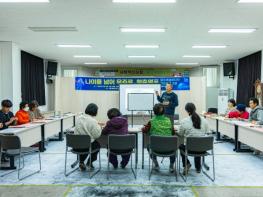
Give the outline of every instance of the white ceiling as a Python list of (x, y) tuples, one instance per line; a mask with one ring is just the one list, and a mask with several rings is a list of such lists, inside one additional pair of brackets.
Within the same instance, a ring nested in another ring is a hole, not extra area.
[[(221, 63), (225, 60), (234, 60), (259, 50), (263, 49), (263, 4), (238, 4), (236, 0), (179, 0), (174, 4), (115, 4), (110, 0), (50, 0), (49, 4), (0, 4), (0, 41), (12, 41), (18, 44), (22, 49), (44, 58), (57, 60), (64, 65), (81, 65), (85, 62), (92, 62), (96, 61), (107, 62), (111, 65), (137, 65), (160, 66), (173, 66), (177, 62), (198, 62), (204, 65)], [(214, 34), (208, 33), (209, 28), (258, 28), (257, 31), (251, 34)], [(163, 27), (167, 28), (166, 33), (120, 33), (119, 27)], [(34, 32), (28, 29), (29, 26), (46, 27), (59, 26), (75, 27), (79, 30), (76, 32)], [(160, 49), (125, 49), (123, 44), (160, 44)], [(89, 44), (94, 48), (76, 49), (55, 47), (58, 44)], [(228, 45), (227, 49), (192, 49), (192, 45)], [(127, 55), (156, 55), (156, 59), (129, 59)], [(79, 59), (73, 58), (73, 55), (101, 55), (102, 59)], [(200, 59), (182, 58), (183, 55), (212, 55), (211, 59)]]

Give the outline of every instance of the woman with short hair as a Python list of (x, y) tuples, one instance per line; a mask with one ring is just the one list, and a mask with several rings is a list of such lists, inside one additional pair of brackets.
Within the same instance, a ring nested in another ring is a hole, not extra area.
[[(91, 146), (93, 150), (98, 149), (100, 149), (100, 144), (95, 140), (98, 139), (101, 135), (101, 127), (98, 123), (96, 119), (94, 118), (97, 114), (98, 110), (98, 106), (96, 104), (92, 103), (86, 107), (85, 114), (80, 116), (77, 120), (74, 132), (74, 134), (79, 135), (86, 135), (90, 136), (91, 140)], [(99, 151), (96, 152), (91, 154), (86, 164), (90, 169), (94, 169), (94, 167), (92, 163), (97, 160), (97, 156)], [(82, 171), (86, 170), (86, 167), (84, 163), (86, 159), (88, 156), (88, 154), (81, 154), (79, 160), (80, 160), (79, 167)], [(78, 149), (75, 151), (81, 151), (86, 152), (90, 150), (88, 149)], [(90, 158), (91, 160), (91, 166), (90, 163)]]

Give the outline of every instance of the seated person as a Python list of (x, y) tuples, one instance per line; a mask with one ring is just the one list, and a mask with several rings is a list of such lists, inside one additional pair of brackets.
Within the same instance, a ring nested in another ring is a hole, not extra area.
[[(95, 104), (91, 103), (86, 107), (85, 114), (80, 116), (77, 120), (74, 132), (74, 134), (79, 135), (86, 135), (90, 136), (91, 140), (91, 146), (93, 150), (96, 149), (100, 149), (100, 144), (95, 140), (100, 137), (101, 133), (101, 127), (98, 123), (96, 119), (94, 118), (97, 114), (98, 110), (98, 106)], [(91, 169), (95, 169), (92, 163), (97, 160), (97, 156), (99, 151), (96, 152), (91, 154), (91, 155), (88, 160), (86, 165)], [(80, 161), (79, 166), (80, 170), (82, 171), (86, 170), (86, 167), (84, 163), (86, 159), (88, 156), (88, 154), (83, 154), (78, 157)], [(84, 151), (89, 151), (89, 149), (83, 149), (79, 150), (75, 150), (77, 151), (81, 151), (86, 152)], [(90, 158), (91, 160), (91, 167), (90, 164)]]
[(227, 117), (231, 111), (232, 112), (238, 111), (236, 109), (236, 103), (235, 99), (229, 99), (228, 102), (228, 107), (225, 113), (225, 117)]
[(20, 110), (18, 111), (17, 112), (15, 116), (17, 119), (17, 125), (20, 125), (25, 124), (30, 122), (30, 119), (28, 111), (29, 111), (28, 103), (23, 101), (20, 104)]
[[(9, 100), (3, 100), (1, 104), (2, 107), (0, 113), (0, 130), (3, 130), (8, 128), (9, 126), (17, 124), (16, 123), (17, 119), (10, 110), (10, 107), (11, 109), (13, 105), (11, 101)], [(5, 154), (2, 154), (2, 155), (0, 163), (8, 161)]]
[(44, 117), (40, 112), (38, 108), (38, 106), (35, 102), (31, 102), (29, 105), (29, 111), (30, 121), (38, 120), (39, 119), (43, 119)]
[(236, 111), (233, 111), (229, 113), (227, 117), (230, 118), (246, 119), (250, 118), (249, 117), (249, 114), (246, 110), (246, 105), (242, 104), (238, 104), (236, 108)]
[(39, 103), (35, 100), (34, 99), (31, 103), (34, 107), (36, 109), (33, 110), (34, 118), (37, 119), (44, 119), (45, 118), (43, 114), (41, 112), (39, 108)]
[[(170, 119), (165, 116), (164, 115), (164, 106), (161, 104), (156, 104), (153, 109), (154, 113), (155, 116), (149, 121), (147, 125), (143, 126), (145, 127), (141, 130), (145, 133), (149, 133), (149, 135), (167, 136), (171, 136), (174, 134), (174, 130), (172, 129), (172, 125)], [(159, 171), (160, 167), (156, 156), (153, 156), (151, 155), (154, 165), (154, 170)], [(170, 165), (169, 170), (172, 174), (174, 171), (175, 156), (171, 156), (170, 159)]]
[[(181, 121), (179, 131), (177, 134), (181, 138), (180, 142), (184, 143), (180, 145), (180, 150), (185, 151), (185, 141), (186, 137), (193, 136), (199, 137), (200, 136), (205, 136), (205, 134), (209, 132), (209, 130), (207, 122), (204, 118), (199, 116), (196, 112), (196, 108), (194, 104), (192, 103), (187, 103), (185, 107), (185, 109), (189, 116)], [(185, 161), (185, 157), (181, 152), (182, 161), (184, 169), (184, 174), (185, 176), (188, 172), (191, 166), (191, 165), (188, 159), (186, 165)], [(199, 173), (201, 172), (201, 157), (196, 157), (194, 158), (196, 171)], [(196, 152), (191, 152), (194, 153), (198, 153)]]
[(249, 105), (251, 109), (250, 115), (249, 117), (249, 121), (250, 121), (254, 124), (256, 124), (263, 125), (263, 108), (259, 106), (259, 100), (256, 98), (250, 98)]
[[(116, 134), (117, 135), (127, 135), (128, 133), (128, 123), (127, 119), (123, 117), (119, 110), (117, 108), (113, 108), (109, 110), (108, 109), (107, 115), (109, 119), (109, 121), (107, 121), (106, 126), (103, 128), (102, 133), (104, 135)], [(109, 159), (110, 163), (112, 164), (115, 169), (118, 168), (118, 163), (117, 156), (112, 154), (110, 154)], [(129, 161), (130, 157), (130, 155), (122, 155), (122, 160), (120, 163), (121, 167), (124, 168), (126, 167)]]
[(1, 104), (2, 108), (0, 112), (0, 121), (1, 125), (0, 126), (0, 130), (7, 129), (9, 126), (14, 125), (16, 124), (17, 118), (13, 116), (15, 115), (10, 111), (10, 107), (11, 109), (13, 105), (11, 101), (9, 100), (3, 100)]

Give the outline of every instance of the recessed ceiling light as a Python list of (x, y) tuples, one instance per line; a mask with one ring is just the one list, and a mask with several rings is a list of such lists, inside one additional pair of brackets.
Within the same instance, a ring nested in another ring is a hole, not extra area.
[(138, 55), (134, 55), (132, 56), (128, 56), (128, 58), (155, 58), (157, 56), (144, 56)]
[(175, 0), (112, 0), (113, 3), (174, 3), (177, 1)]
[(182, 57), (187, 58), (209, 58), (212, 56), (206, 55), (185, 55)]
[(106, 65), (108, 63), (104, 62), (92, 62), (94, 63), (90, 62), (84, 63), (86, 65)]
[(147, 48), (152, 49), (159, 48), (159, 45), (125, 45), (125, 48)]
[(74, 58), (101, 58), (101, 56), (95, 55), (74, 55)]
[(58, 44), (57, 47), (66, 48), (90, 48), (93, 46), (89, 45), (85, 45), (73, 44)]
[(220, 49), (228, 47), (225, 45), (195, 45), (191, 47), (194, 48), (200, 48), (200, 49), (204, 48), (205, 50), (205, 48), (212, 49)]
[(49, 3), (49, 0), (0, 0), (0, 3)]
[(199, 65), (199, 63), (176, 63), (176, 65)]
[(120, 31), (123, 32), (139, 33), (163, 33), (167, 30), (164, 28), (120, 28)]
[(263, 0), (239, 0), (238, 3), (263, 3)]
[(212, 33), (252, 33), (256, 31), (258, 29), (254, 28), (250, 28), (246, 29), (211, 29), (207, 32)]

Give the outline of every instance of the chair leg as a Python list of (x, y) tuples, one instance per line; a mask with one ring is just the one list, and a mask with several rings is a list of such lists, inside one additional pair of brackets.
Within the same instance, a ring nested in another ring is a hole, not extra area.
[(151, 162), (150, 151), (149, 153), (149, 179), (150, 181), (152, 170)]
[[(78, 170), (78, 167), (77, 167), (69, 172), (67, 172), (67, 155), (68, 151), (66, 149), (65, 158), (65, 164), (64, 175), (67, 177), (68, 176), (77, 170)], [(78, 163), (79, 161), (79, 156), (78, 158)]]
[(109, 176), (110, 172), (108, 171), (110, 171), (109, 167), (110, 153), (108, 149), (108, 157), (107, 170), (107, 178), (109, 181)]
[(41, 164), (40, 151), (37, 152), (39, 152), (38, 157), (40, 163), (39, 164), (39, 169), (36, 171), (32, 173), (22, 177), (20, 175), (20, 171), (24, 168), (21, 168), (21, 156), (24, 160), (25, 155), (21, 155), (21, 154), (20, 152), (19, 158), (19, 162), (18, 175), (18, 179), (21, 180), (22, 180), (31, 176), (40, 172), (41, 170)]
[(174, 168), (175, 173), (176, 181), (178, 181), (177, 168), (177, 155), (175, 155), (175, 159)]
[[(180, 166), (180, 161), (179, 161), (179, 173), (181, 177), (184, 180), (184, 182), (186, 182), (187, 178), (181, 173), (181, 166)], [(180, 154), (179, 160), (181, 160), (182, 158), (181, 154), (179, 153)], [(187, 160), (187, 159), (186, 159)], [(187, 162), (187, 161), (186, 162)], [(184, 169), (183, 170), (184, 170)]]
[(215, 172), (214, 157), (214, 153), (212, 149), (212, 154), (211, 154), (213, 162), (213, 177), (212, 177), (207, 173), (205, 173), (207, 172), (203, 170), (204, 166), (204, 161), (202, 164), (202, 168), (201, 166), (203, 174), (207, 177), (212, 181), (214, 182), (215, 180)]
[[(99, 171), (100, 173), (101, 168), (101, 164), (100, 151), (99, 151), (98, 155), (99, 153), (99, 169), (92, 174), (91, 172), (91, 168), (89, 171), (89, 175), (90, 179), (95, 176)], [(91, 161), (91, 153), (90, 156), (90, 167), (92, 162)]]
[[(133, 168), (133, 164), (132, 160), (133, 162), (132, 155), (131, 153), (131, 169), (133, 174), (135, 178), (136, 179), (137, 179), (136, 174)], [(134, 162), (136, 163), (136, 161)], [(136, 153), (135, 152), (135, 154), (136, 154)], [(136, 158), (136, 155), (135, 156)], [(135, 165), (136, 165), (137, 164), (135, 164)]]

